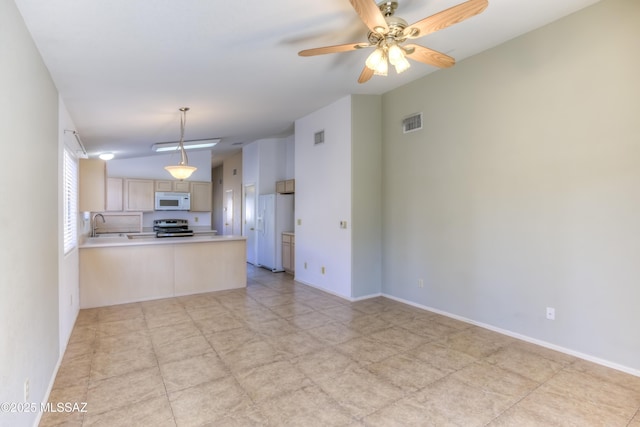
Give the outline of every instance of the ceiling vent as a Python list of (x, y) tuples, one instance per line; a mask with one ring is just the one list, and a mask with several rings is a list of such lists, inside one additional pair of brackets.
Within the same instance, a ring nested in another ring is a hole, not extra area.
[(316, 145), (321, 144), (325, 142), (325, 134), (324, 130), (323, 130), (316, 132), (314, 135), (314, 145)]
[(409, 116), (403, 119), (402, 124), (403, 129), (403, 133), (407, 133), (423, 129), (422, 128), (422, 113), (417, 113)]

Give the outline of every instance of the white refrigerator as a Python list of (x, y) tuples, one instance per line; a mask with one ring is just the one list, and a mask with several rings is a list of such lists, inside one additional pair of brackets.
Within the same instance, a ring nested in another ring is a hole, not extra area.
[(274, 272), (284, 271), (282, 267), (282, 233), (288, 231), (293, 231), (294, 227), (294, 201), (293, 194), (269, 194), (258, 196), (258, 207), (256, 215), (257, 265), (268, 269)]

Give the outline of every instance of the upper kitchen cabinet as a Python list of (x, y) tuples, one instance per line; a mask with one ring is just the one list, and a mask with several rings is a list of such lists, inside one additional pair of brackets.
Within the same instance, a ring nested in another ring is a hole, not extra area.
[(295, 193), (295, 180), (293, 179), (288, 179), (290, 180), (285, 180), (276, 182), (276, 192), (279, 193), (284, 194), (288, 194)]
[(110, 177), (107, 178), (106, 201), (106, 211), (123, 211), (123, 178), (116, 178)]
[(212, 182), (198, 182), (194, 181), (190, 183), (191, 203), (191, 207), (190, 211), (195, 212), (212, 212)]
[(191, 181), (161, 180), (155, 180), (155, 191), (162, 192), (191, 192)]
[(150, 179), (124, 179), (124, 211), (154, 211), (154, 180)]
[(105, 207), (106, 171), (106, 162), (99, 159), (80, 159), (79, 164), (79, 211), (83, 212), (100, 211), (104, 211)]

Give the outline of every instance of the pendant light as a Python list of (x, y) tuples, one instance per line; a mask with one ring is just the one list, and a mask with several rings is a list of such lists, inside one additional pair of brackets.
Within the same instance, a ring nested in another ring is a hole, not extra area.
[(182, 180), (189, 178), (192, 174), (197, 168), (192, 166), (188, 166), (188, 160), (186, 152), (184, 148), (184, 135), (186, 120), (186, 112), (190, 109), (187, 107), (183, 107), (178, 110), (182, 112), (181, 121), (181, 131), (178, 150), (180, 151), (181, 159), (179, 164), (174, 166), (166, 166), (165, 168), (175, 179)]

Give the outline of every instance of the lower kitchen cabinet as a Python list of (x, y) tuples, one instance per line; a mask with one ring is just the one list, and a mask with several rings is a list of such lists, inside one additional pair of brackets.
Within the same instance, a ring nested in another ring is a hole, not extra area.
[(110, 247), (83, 249), (79, 250), (80, 288), (80, 308), (89, 308), (140, 301), (148, 299), (165, 298), (174, 296), (174, 284), (173, 249), (171, 245), (150, 245), (146, 246)]
[(293, 274), (295, 270), (295, 235), (292, 233), (282, 233), (282, 264), (284, 271)]
[(192, 294), (246, 287), (246, 239), (221, 239), (191, 243), (185, 242), (172, 244), (165, 239), (155, 244), (126, 244), (119, 246), (91, 247), (81, 247), (79, 251), (80, 293), (80, 308), (90, 308)]

